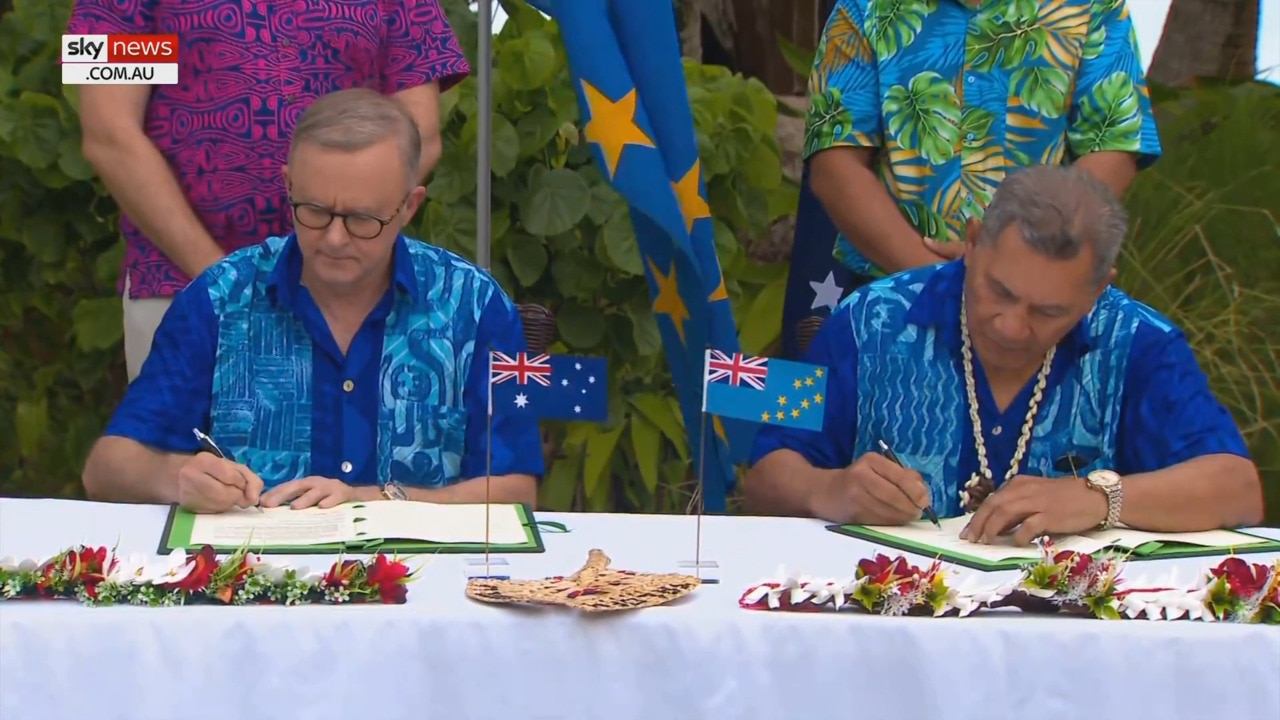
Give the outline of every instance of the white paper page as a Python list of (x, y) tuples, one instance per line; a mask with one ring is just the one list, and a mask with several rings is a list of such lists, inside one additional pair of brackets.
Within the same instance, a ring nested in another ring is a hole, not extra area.
[[(352, 508), (356, 517), (365, 519), (355, 523), (357, 533), (365, 533), (360, 539), (413, 540), (442, 543), (485, 543), (485, 504), (441, 504), (424, 502), (387, 500), (360, 503), (363, 507)], [(519, 544), (526, 541), (526, 534), (515, 504), (490, 504), (489, 509), (489, 544)]]
[(342, 506), (328, 509), (310, 508), (297, 511), (285, 506), (260, 510), (253, 508), (232, 510), (221, 514), (197, 515), (192, 530), (191, 540), (193, 544), (207, 544), (221, 546), (240, 546), (250, 542), (255, 546), (299, 546), (337, 543), (351, 540), (354, 530), (350, 508)]
[(1094, 531), (1086, 534), (1087, 537), (1132, 549), (1148, 542), (1174, 542), (1213, 547), (1238, 547), (1267, 542), (1266, 538), (1242, 534), (1224, 530), (1217, 530), (1181, 533), (1160, 533), (1136, 530), (1127, 528), (1116, 528), (1106, 531)]
[[(959, 535), (969, 521), (970, 515), (940, 520), (940, 529), (927, 520), (921, 520), (902, 526), (866, 526), (871, 529), (907, 541), (988, 561), (999, 561), (1012, 559), (1027, 560), (1039, 560), (1040, 552), (1036, 546), (1018, 546), (1014, 544), (1012, 536), (1001, 536), (994, 544), (974, 543), (959, 539)], [(1106, 542), (1094, 539), (1072, 536), (1054, 539), (1056, 550), (1092, 553), (1106, 546)]]

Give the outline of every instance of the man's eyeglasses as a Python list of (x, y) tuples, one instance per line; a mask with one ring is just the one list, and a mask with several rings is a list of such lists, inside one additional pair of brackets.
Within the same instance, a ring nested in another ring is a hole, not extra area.
[(341, 218), (349, 235), (359, 239), (372, 239), (378, 236), (403, 208), (412, 190), (404, 196), (390, 217), (384, 218), (365, 213), (339, 213), (319, 205), (294, 201), (291, 197), (289, 203), (292, 208), (295, 221), (304, 227), (315, 230), (325, 230), (335, 218)]

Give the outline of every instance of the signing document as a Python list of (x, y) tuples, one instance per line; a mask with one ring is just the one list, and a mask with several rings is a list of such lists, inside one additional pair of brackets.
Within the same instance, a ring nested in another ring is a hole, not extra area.
[[(296, 511), (286, 506), (260, 510), (256, 508), (237, 509), (223, 513), (196, 515), (191, 534), (191, 543), (218, 546), (267, 545), (292, 546), (322, 545), (380, 540), (400, 540), (450, 544), (474, 543), (515, 544), (525, 542), (526, 534), (517, 504), (440, 504), (424, 502), (387, 500), (350, 503), (326, 509), (313, 507)], [(486, 533), (486, 508), (489, 516)]]

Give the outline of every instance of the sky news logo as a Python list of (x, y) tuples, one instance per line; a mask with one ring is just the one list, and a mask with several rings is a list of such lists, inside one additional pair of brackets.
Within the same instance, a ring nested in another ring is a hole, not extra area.
[(178, 35), (114, 35), (63, 35), (61, 49), (62, 82), (66, 85), (101, 84), (127, 84), (170, 85), (178, 83)]

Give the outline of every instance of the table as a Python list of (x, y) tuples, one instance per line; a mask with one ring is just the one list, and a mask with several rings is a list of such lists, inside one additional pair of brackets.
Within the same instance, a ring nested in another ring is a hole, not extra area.
[[(486, 606), (465, 598), (463, 558), (438, 555), (423, 569), (403, 606), (97, 608), (66, 602), (0, 603), (0, 717), (4, 720), (203, 720), (370, 718), (632, 719), (857, 717), (1076, 720), (1097, 715), (1165, 720), (1212, 717), (1280, 719), (1280, 631), (1273, 627), (1194, 622), (1104, 621), (999, 613), (960, 620), (752, 612), (735, 605), (745, 587), (774, 575), (780, 565), (820, 576), (847, 577), (855, 560), (875, 551), (866, 543), (827, 532), (817, 520), (710, 516), (703, 523), (704, 558), (720, 562), (723, 583), (705, 586), (673, 606), (603, 617)], [(607, 551), (617, 568), (665, 572), (693, 555), (693, 517), (543, 513), (539, 519), (563, 521), (571, 532), (545, 535), (546, 554), (507, 556), (514, 576), (537, 577), (574, 571), (594, 546)], [(119, 552), (154, 552), (166, 512), (163, 507), (52, 500), (0, 499), (0, 556), (45, 558), (72, 543), (119, 545)], [(333, 559), (277, 556), (273, 559), (321, 569)], [(1159, 561), (1206, 569), (1214, 560)]]

